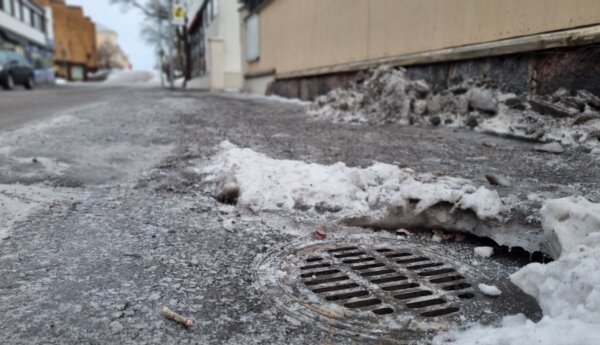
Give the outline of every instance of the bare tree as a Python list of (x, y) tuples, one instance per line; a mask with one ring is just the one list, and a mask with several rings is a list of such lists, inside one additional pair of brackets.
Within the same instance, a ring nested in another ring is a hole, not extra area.
[[(184, 78), (184, 88), (191, 77), (191, 53), (187, 35), (187, 30), (183, 29), (175, 29), (175, 33), (167, 30), (160, 30), (163, 22), (170, 20), (170, 0), (111, 0), (112, 4), (119, 5), (126, 11), (133, 9), (141, 11), (147, 19), (142, 26), (141, 34), (145, 42), (156, 47), (158, 52), (163, 52), (165, 48), (171, 45), (175, 50), (176, 55), (173, 62), (175, 67), (181, 71)], [(161, 69), (168, 74), (169, 69), (169, 65), (165, 65), (161, 60)]]
[(115, 58), (118, 53), (120, 52), (119, 47), (112, 42), (108, 40), (102, 42), (98, 48), (97, 55), (98, 53), (98, 60), (102, 68), (107, 69), (111, 69), (115, 67), (121, 67), (118, 62)]

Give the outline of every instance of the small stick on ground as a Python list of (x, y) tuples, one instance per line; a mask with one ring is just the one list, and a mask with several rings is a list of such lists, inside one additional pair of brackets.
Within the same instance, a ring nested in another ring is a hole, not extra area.
[(166, 318), (172, 320), (181, 324), (187, 327), (194, 325), (195, 321), (191, 318), (187, 318), (171, 310), (167, 307), (163, 307), (162, 311), (162, 315)]

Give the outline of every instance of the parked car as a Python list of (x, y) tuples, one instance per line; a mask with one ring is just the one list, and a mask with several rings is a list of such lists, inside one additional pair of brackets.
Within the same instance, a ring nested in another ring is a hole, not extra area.
[(35, 78), (33, 69), (26, 60), (24, 56), (12, 51), (0, 50), (0, 84), (4, 89), (9, 90), (13, 89), (17, 85), (22, 85), (29, 90), (33, 89), (35, 85)]

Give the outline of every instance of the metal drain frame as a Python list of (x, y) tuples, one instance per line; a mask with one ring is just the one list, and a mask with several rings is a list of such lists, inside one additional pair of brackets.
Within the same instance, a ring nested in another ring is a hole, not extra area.
[[(275, 306), (289, 316), (332, 331), (332, 326), (342, 333), (396, 342), (401, 338), (404, 343), (411, 339), (422, 339), (444, 330), (460, 328), (473, 321), (489, 324), (500, 320), (502, 316), (520, 313), (524, 313), (535, 320), (539, 318), (539, 308), (534, 300), (512, 285), (508, 279), (493, 278), (494, 271), (474, 267), (452, 256), (437, 253), (438, 246), (376, 237), (366, 240), (363, 235), (340, 240), (297, 242), (269, 254), (255, 263), (255, 286), (273, 299)], [(493, 299), (480, 293), (477, 288), (478, 283), (495, 284), (504, 292), (499, 298)]]

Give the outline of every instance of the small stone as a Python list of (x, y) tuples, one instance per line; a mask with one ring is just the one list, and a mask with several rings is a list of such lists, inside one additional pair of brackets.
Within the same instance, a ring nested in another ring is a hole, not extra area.
[(124, 328), (118, 321), (114, 321), (110, 323), (110, 329), (113, 334), (120, 333)]
[(424, 115), (427, 110), (427, 101), (425, 100), (414, 100), (413, 103), (413, 113), (417, 115)]
[(426, 94), (430, 93), (431, 90), (429, 85), (423, 80), (418, 80), (414, 82), (414, 86), (416, 91), (422, 94)]
[(494, 249), (492, 247), (486, 246), (482, 246), (480, 247), (475, 247), (474, 249), (474, 253), (476, 256), (485, 257), (490, 257), (494, 253)]
[(564, 152), (565, 151), (563, 147), (560, 143), (556, 142), (546, 143), (548, 144), (539, 145), (535, 146), (535, 150), (541, 152), (545, 152), (559, 154)]
[(114, 319), (118, 319), (123, 317), (124, 313), (120, 311), (119, 312), (115, 312), (111, 314), (111, 317)]
[(430, 124), (434, 126), (439, 126), (441, 123), (441, 119), (440, 117), (436, 115), (437, 116), (432, 116), (429, 120)]
[(510, 187), (511, 183), (508, 179), (503, 176), (496, 174), (491, 173), (493, 174), (486, 174), (485, 176), (489, 183), (493, 185), (497, 185), (506, 187)]
[(496, 114), (498, 105), (498, 101), (495, 96), (493, 91), (491, 90), (476, 88), (472, 88), (467, 94), (467, 98), (469, 102), (470, 107), (474, 109), (482, 111), (487, 113)]
[(478, 126), (478, 120), (476, 116), (471, 116), (467, 119), (466, 124), (469, 128), (474, 128)]

